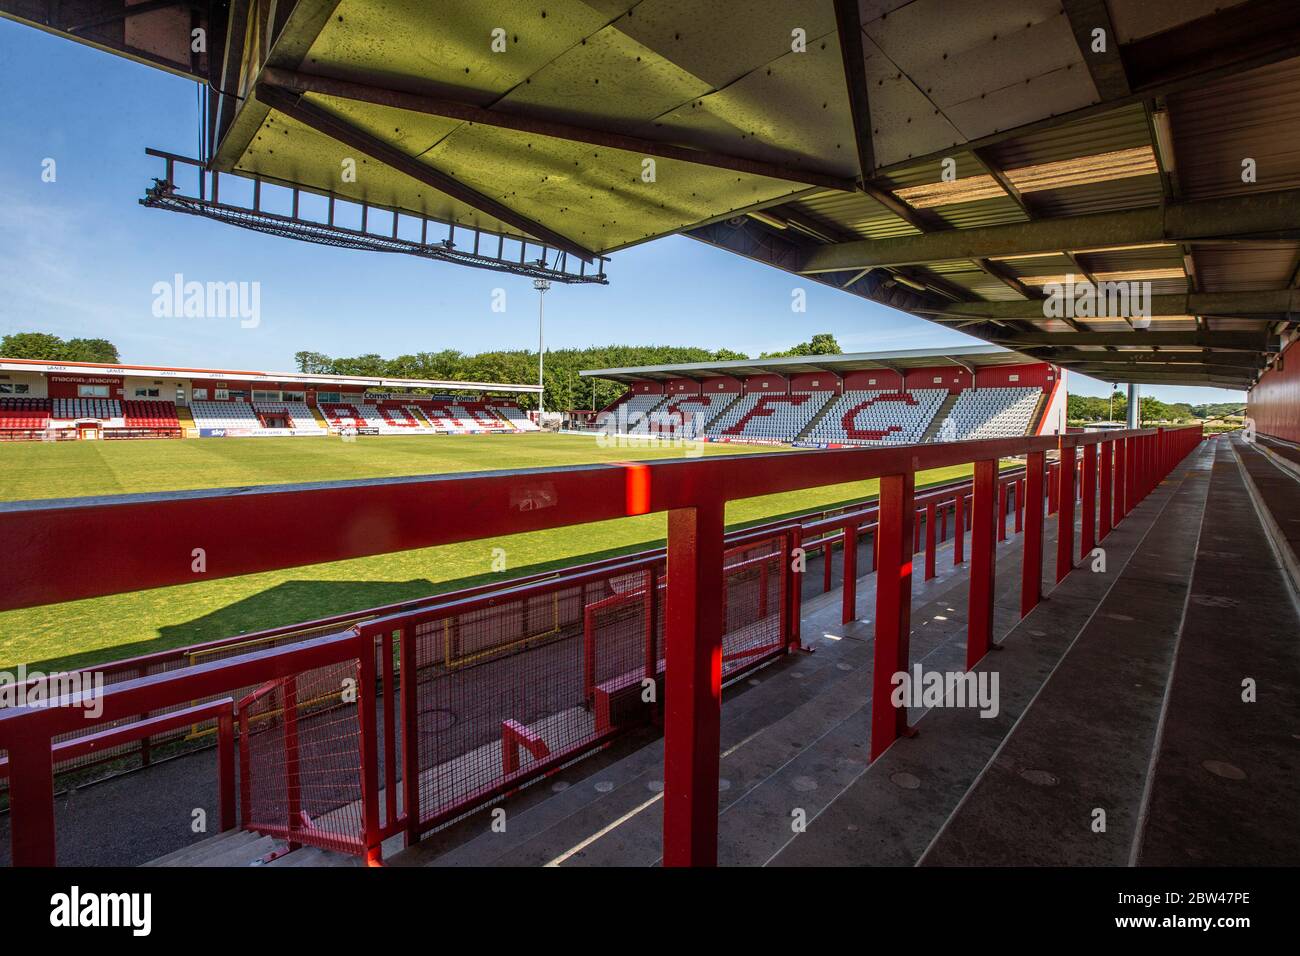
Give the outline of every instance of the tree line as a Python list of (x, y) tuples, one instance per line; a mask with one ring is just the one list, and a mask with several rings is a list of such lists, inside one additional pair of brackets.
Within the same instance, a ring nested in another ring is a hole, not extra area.
[[(1187, 403), (1166, 403), (1149, 396), (1143, 396), (1140, 400), (1141, 421), (1187, 422), (1196, 419), (1210, 419), (1228, 415), (1242, 415), (1245, 411), (1245, 401), (1230, 403), (1210, 403), (1195, 405)], [(1124, 421), (1127, 416), (1127, 396), (1123, 391), (1115, 390), (1110, 398), (1076, 395), (1069, 395), (1067, 401), (1067, 420), (1072, 421), (1090, 422), (1107, 421)]]
[[(312, 350), (295, 353), (297, 370), (308, 373), (518, 384), (536, 384), (538, 375), (538, 352), (526, 350), (503, 350), (471, 354), (449, 349), (435, 352), (420, 352), (387, 359), (374, 353), (351, 357), (332, 357)], [(626, 391), (626, 386), (612, 381), (581, 377), (578, 372), (588, 369), (748, 359), (744, 354), (728, 350), (711, 350), (693, 347), (613, 345), (580, 349), (546, 350), (543, 386), (545, 408), (552, 411), (605, 407)], [(521, 407), (537, 407), (533, 395), (519, 396)]]
[(110, 342), (101, 338), (75, 338), (65, 339), (53, 334), (38, 332), (17, 332), (0, 336), (0, 357), (60, 362), (68, 361), (113, 364), (120, 362), (118, 349)]

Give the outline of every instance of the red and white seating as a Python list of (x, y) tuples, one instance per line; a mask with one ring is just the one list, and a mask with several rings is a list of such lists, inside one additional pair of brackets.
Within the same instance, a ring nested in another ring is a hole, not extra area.
[(936, 439), (942, 441), (1012, 437), (1024, 436), (1031, 426), (1033, 417), (1043, 391), (1037, 387), (994, 387), (963, 391), (939, 428)]
[(179, 428), (180, 424), (175, 404), (168, 401), (142, 400), (129, 400), (124, 403), (125, 424), (127, 428), (174, 429)]
[(652, 430), (660, 434), (696, 436), (705, 434), (709, 425), (736, 397), (735, 393), (717, 393), (671, 398), (658, 410), (650, 415)]
[(501, 415), (516, 431), (540, 431), (539, 426), (535, 423), (515, 404), (491, 403), (491, 407)]
[(49, 426), (51, 414), (51, 404), (48, 399), (28, 398), (0, 398), (0, 431), (12, 430), (19, 431), (44, 430)]
[(196, 426), (201, 429), (257, 429), (261, 427), (261, 423), (253, 409), (246, 401), (193, 401), (190, 407)]
[(606, 432), (612, 434), (644, 435), (652, 432), (650, 413), (665, 400), (662, 394), (638, 394), (632, 396), (609, 411), (597, 415), (597, 427)]
[(789, 394), (753, 393), (745, 396), (713, 422), (708, 429), (708, 434), (726, 438), (752, 438), (768, 441), (792, 441), (834, 395), (828, 392), (798, 392)]
[(56, 421), (67, 422), (82, 420), (97, 419), (109, 426), (124, 427), (124, 422), (121, 403), (114, 399), (86, 398), (54, 398), (52, 402), (51, 418)]
[(948, 393), (947, 389), (915, 389), (905, 392), (894, 390), (852, 390), (838, 397), (833, 405), (807, 436), (810, 441), (866, 445), (919, 443)]
[(300, 433), (313, 433), (324, 434), (325, 430), (321, 428), (306, 404), (302, 402), (281, 401), (279, 402), (257, 402), (253, 405), (255, 412), (259, 412), (284, 417), (287, 423), (286, 427)]

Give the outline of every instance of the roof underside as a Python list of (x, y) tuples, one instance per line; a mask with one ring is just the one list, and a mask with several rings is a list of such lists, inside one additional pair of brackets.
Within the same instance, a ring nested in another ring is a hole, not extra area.
[[(603, 254), (664, 235), (679, 233), (1105, 380), (1249, 387), (1294, 332), (1300, 222), (1300, 7), (1291, 0), (1003, 0), (995, 5), (933, 0), (405, 0), (233, 0), (211, 24), (223, 44), (182, 68), (232, 95), (214, 97), (215, 167), (530, 239), (576, 255)], [(128, 16), (126, 0), (78, 0), (81, 7), (118, 10), (126, 25), (93, 27), (82, 39), (138, 57), (142, 38), (161, 50), (176, 8)], [(1057, 287), (1069, 279), (1130, 284), (1140, 307), (1061, 309)], [(0, 12), (59, 31), (43, 0), (0, 0)]]
[(582, 371), (579, 375), (609, 379), (630, 384), (641, 381), (664, 381), (681, 378), (699, 380), (722, 376), (739, 378), (767, 374), (790, 375), (821, 372), (843, 375), (850, 372), (877, 369), (903, 372), (909, 369), (951, 366), (970, 370), (984, 367), (1033, 363), (1035, 359), (1013, 351), (985, 346), (962, 346), (938, 352), (924, 349), (861, 353), (798, 356), (751, 360), (737, 360), (589, 370)]

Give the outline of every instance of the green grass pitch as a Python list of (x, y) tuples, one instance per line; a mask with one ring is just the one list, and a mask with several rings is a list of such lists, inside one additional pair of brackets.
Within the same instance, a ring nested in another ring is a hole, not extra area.
[[(661, 545), (667, 532), (665, 515), (647, 515), (567, 528), (85, 600), (0, 614), (0, 669), (23, 664), (48, 670), (81, 666), (355, 610)], [(335, 438), (272, 438), (44, 443), (8, 443), (0, 447), (0, 501), (550, 466), (681, 456), (684, 449), (647, 443), (642, 447), (602, 448), (593, 436), (532, 434), (497, 436), (367, 437), (348, 442)], [(828, 507), (875, 494), (875, 480), (732, 502), (726, 514), (732, 527)], [(784, 451), (770, 446), (702, 445), (705, 455)], [(943, 481), (971, 473), (969, 465), (924, 473), (917, 484)], [(509, 568), (501, 574), (491, 571), (493, 548), (504, 548)]]

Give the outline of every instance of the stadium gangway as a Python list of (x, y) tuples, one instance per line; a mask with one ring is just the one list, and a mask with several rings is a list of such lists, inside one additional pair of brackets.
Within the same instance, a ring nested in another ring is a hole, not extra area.
[[(917, 471), (973, 463), (967, 665), (977, 663), (991, 647), (999, 461), (1016, 456), (1026, 457), (1022, 607), (1025, 613), (1040, 601), (1047, 452), (1057, 450), (1058, 580), (1074, 565), (1074, 502), (1078, 494), (1086, 517), (1109, 499), (1100, 524), (1114, 526), (1203, 439), (1197, 426), (880, 448), (738, 456), (396, 479), (141, 495), (82, 501), (29, 502), (0, 506), (0, 530), (11, 540), (28, 543), (27, 560), (13, 572), (0, 611), (186, 582), (191, 542), (206, 540), (211, 578), (587, 523), (656, 512), (668, 513), (665, 659), (674, 679), (667, 683), (665, 706), (664, 864), (709, 866), (716, 862), (722, 619), (724, 571), (724, 506), (726, 501), (874, 478), (880, 481), (873, 707), (870, 747), (874, 759), (906, 731), (906, 712), (891, 704), (890, 675), (907, 668)], [(379, 678), (373, 640), (358, 630), (116, 684), (102, 696), (102, 713), (91, 719), (76, 697), (55, 707), (25, 706), (0, 711), (0, 747), (10, 754), (13, 862), (18, 865), (54, 864), (53, 738), (100, 721), (119, 720), (331, 665), (354, 663), (360, 676), (359, 731), (364, 852), (377, 862), (382, 836), (399, 822), (380, 816), (375, 692)], [(371, 534), (359, 535), (317, 519), (323, 513), (365, 514)], [(1084, 518), (1081, 545), (1089, 543), (1092, 520)], [(151, 559), (158, 555), (186, 556), (177, 564)], [(291, 556), (282, 542), (296, 540)]]

